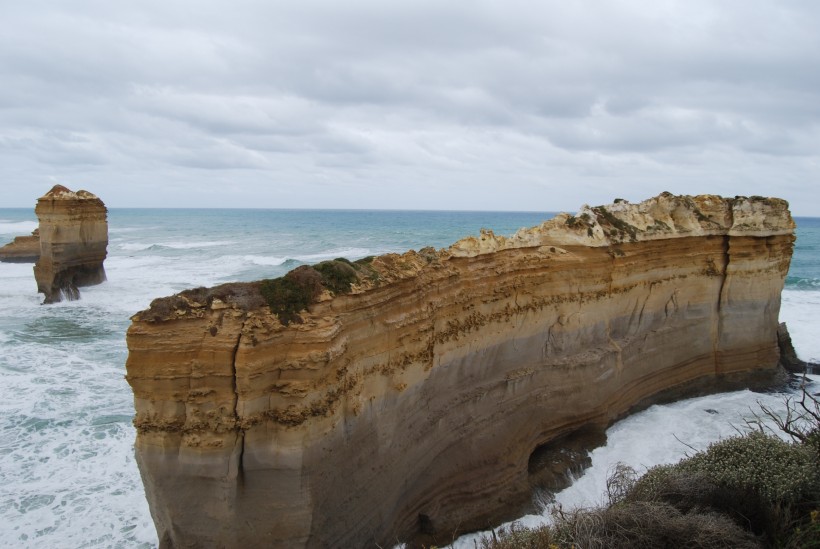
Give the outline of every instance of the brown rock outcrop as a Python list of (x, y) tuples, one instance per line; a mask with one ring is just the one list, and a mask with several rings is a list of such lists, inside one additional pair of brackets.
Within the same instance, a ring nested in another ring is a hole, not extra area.
[(92, 193), (82, 190), (74, 192), (60, 185), (56, 185), (38, 200), (35, 210), (39, 223), (40, 256), (33, 269), (39, 292), (45, 295), (44, 303), (60, 302), (64, 297), (70, 300), (79, 298), (79, 287), (98, 284), (106, 280), (103, 262), (106, 257), (108, 240), (107, 209), (101, 200)]
[[(778, 358), (777, 328), (781, 292), (792, 254), (794, 225), (785, 200), (758, 197), (676, 196), (665, 194), (638, 204), (621, 203), (565, 214), (506, 239), (485, 231), (445, 249), (385, 255), (343, 266), (317, 267), (324, 288), (316, 288), (307, 270), (276, 281), (195, 290), (155, 301), (149, 309), (134, 316), (128, 334), (127, 378), (135, 393), (136, 454), (162, 547), (342, 547), (387, 546), (428, 535), (448, 542), (456, 533), (490, 526), (529, 495), (528, 462), (535, 448), (585, 426), (607, 424), (653, 396), (695, 384), (776, 372)], [(308, 288), (312, 303), (302, 311), (296, 288)], [(354, 270), (349, 294), (341, 283)]]
[(15, 237), (13, 241), (0, 248), (0, 261), (14, 263), (35, 263), (39, 258), (40, 252), (39, 229), (35, 229), (30, 236), (21, 236)]

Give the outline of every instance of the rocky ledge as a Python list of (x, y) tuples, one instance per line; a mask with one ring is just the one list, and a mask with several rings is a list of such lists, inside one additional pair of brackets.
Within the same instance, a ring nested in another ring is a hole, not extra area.
[(107, 209), (101, 200), (93, 194), (84, 190), (73, 192), (61, 185), (56, 185), (38, 200), (35, 211), (39, 221), (39, 257), (34, 267), (34, 272), (39, 292), (45, 295), (44, 303), (58, 302), (65, 299), (79, 299), (79, 287), (98, 284), (106, 280), (103, 263), (106, 257), (108, 240)]
[(507, 238), (485, 231), (442, 250), (426, 249), (350, 262), (342, 259), (297, 269), (278, 279), (193, 290), (158, 300), (133, 317), (128, 334), (127, 378), (135, 393), (136, 454), (162, 547), (335, 547), (392, 546), (398, 541), (448, 542), (457, 533), (490, 526), (531, 496), (530, 458), (543, 445), (589, 427), (606, 425), (641, 403), (694, 386), (714, 387), (722, 381), (772, 375), (777, 371), (780, 295), (792, 255), (794, 225), (785, 200), (758, 197), (676, 196), (666, 193), (641, 203), (585, 207), (576, 215), (564, 214)]
[(30, 236), (21, 236), (15, 237), (13, 241), (1, 247), (0, 248), (0, 261), (11, 263), (35, 263), (39, 258), (40, 252), (39, 229), (35, 229)]

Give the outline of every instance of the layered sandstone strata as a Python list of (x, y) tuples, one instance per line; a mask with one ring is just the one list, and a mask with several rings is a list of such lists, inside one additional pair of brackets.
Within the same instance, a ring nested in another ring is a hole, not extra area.
[(30, 236), (21, 236), (15, 237), (13, 241), (1, 247), (0, 248), (0, 261), (14, 263), (35, 263), (39, 258), (40, 252), (39, 229), (35, 229)]
[(280, 289), (313, 284), (309, 267), (289, 275), (289, 281), (242, 284), (190, 291), (153, 302), (151, 308), (134, 316), (128, 335), (127, 378), (135, 393), (136, 452), (153, 518), (163, 547), (337, 547), (392, 546), (399, 540), (450, 540), (456, 533), (489, 526), (531, 493), (528, 464), (535, 448), (588, 425), (605, 425), (655, 395), (698, 383), (708, 386), (725, 378), (775, 372), (778, 359), (777, 327), (780, 296), (792, 253), (794, 225), (785, 200), (757, 197), (675, 196), (665, 194), (638, 204), (619, 203), (563, 215), (504, 239), (487, 231), (444, 249), (386, 255), (353, 263), (352, 287), (336, 286), (343, 276), (325, 277), (306, 310), (285, 306)]
[(40, 256), (33, 269), (39, 292), (45, 295), (44, 303), (58, 302), (64, 298), (79, 299), (79, 287), (98, 284), (106, 280), (103, 263), (106, 257), (108, 240), (107, 209), (101, 200), (92, 193), (82, 190), (74, 192), (60, 185), (56, 185), (38, 200), (35, 210), (39, 223)]

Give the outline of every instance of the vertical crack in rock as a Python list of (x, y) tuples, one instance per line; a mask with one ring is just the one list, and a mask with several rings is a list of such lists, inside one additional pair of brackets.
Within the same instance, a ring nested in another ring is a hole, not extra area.
[[(611, 319), (606, 319), (606, 334), (609, 344), (615, 353), (616, 367), (619, 374), (623, 371), (622, 348), (612, 336)], [(613, 290), (613, 286), (615, 282), (615, 272), (618, 259), (616, 255), (610, 252), (610, 260), (611, 264), (608, 271), (607, 284), (607, 292), (610, 296)]]
[(236, 444), (239, 445), (239, 451), (237, 464), (238, 468), (237, 473), (237, 483), (239, 487), (244, 487), (244, 465), (243, 461), (244, 455), (244, 430), (241, 424), (238, 410), (239, 400), (239, 396), (236, 361), (239, 347), (242, 339), (247, 317), (245, 317), (240, 326), (236, 340), (231, 356), (231, 370), (234, 395), (234, 422), (237, 437)]
[(649, 284), (648, 289), (642, 303), (639, 314), (638, 319), (637, 326), (635, 326), (635, 332), (639, 331), (643, 324), (644, 314), (647, 304), (648, 304), (652, 294), (653, 286), (652, 284)]
[(727, 285), (728, 271), (731, 258), (729, 249), (730, 247), (730, 235), (724, 235), (722, 241), (722, 261), (719, 273), (720, 278), (719, 289), (717, 295), (717, 303), (715, 319), (716, 324), (714, 332), (713, 352), (715, 372), (720, 372), (721, 359), (719, 351), (723, 336), (724, 330), (724, 300), (728, 301), (727, 290)]
[(614, 350), (615, 354), (616, 362), (616, 366), (618, 373), (622, 372), (624, 367), (623, 362), (623, 352), (622, 348), (614, 338), (612, 338), (611, 331), (611, 323), (607, 321), (606, 329), (606, 333), (610, 347)]

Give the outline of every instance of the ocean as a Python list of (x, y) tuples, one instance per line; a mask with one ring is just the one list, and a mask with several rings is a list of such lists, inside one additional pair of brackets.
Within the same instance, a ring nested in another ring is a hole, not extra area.
[[(554, 214), (546, 212), (465, 212), (166, 209), (110, 209), (107, 283), (82, 289), (82, 300), (42, 307), (30, 264), (0, 263), (0, 515), (0, 547), (101, 547), (152, 548), (158, 543), (133, 454), (132, 393), (125, 380), (126, 336), (130, 316), (149, 305), (152, 299), (192, 287), (276, 277), (301, 264), (342, 257), (351, 259), (427, 246), (444, 247), (485, 227), (507, 236), (521, 227), (536, 225)], [(564, 507), (595, 504), (602, 501), (607, 471), (619, 460), (639, 469), (676, 461), (689, 452), (732, 434), (756, 410), (758, 401), (777, 408), (789, 391), (781, 392), (757, 393), (743, 390), (653, 407), (617, 423), (608, 430), (608, 444), (592, 452), (593, 466), (557, 499)], [(783, 297), (781, 320), (787, 321), (800, 357), (820, 363), (820, 218), (798, 218), (798, 241)], [(29, 233), (38, 225), (32, 209), (0, 209), (0, 244)], [(523, 524), (537, 524), (543, 517), (533, 515), (521, 518)], [(465, 537), (456, 545), (473, 547), (472, 537)]]

